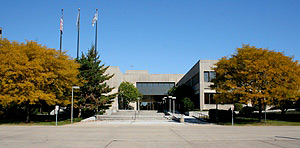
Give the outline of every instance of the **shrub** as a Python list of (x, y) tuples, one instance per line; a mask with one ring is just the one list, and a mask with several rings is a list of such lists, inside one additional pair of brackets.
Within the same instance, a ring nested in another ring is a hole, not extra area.
[(210, 109), (209, 112), (209, 120), (212, 122), (216, 122), (216, 112), (218, 117), (217, 122), (222, 122), (231, 121), (232, 117), (232, 111), (230, 110), (222, 110)]
[(234, 110), (237, 111), (241, 111), (243, 107), (244, 106), (240, 103), (235, 103), (234, 106)]
[(185, 112), (186, 111), (188, 111), (193, 110), (194, 106), (194, 104), (190, 99), (190, 98), (185, 97), (185, 99), (184, 97), (182, 101), (183, 103)]
[(92, 109), (87, 108), (83, 108), (81, 112), (81, 117), (83, 118), (87, 118), (95, 115), (95, 111)]
[(243, 116), (248, 117), (252, 116), (253, 112), (258, 110), (258, 107), (257, 106), (255, 107), (246, 106), (244, 107), (240, 110), (239, 114)]

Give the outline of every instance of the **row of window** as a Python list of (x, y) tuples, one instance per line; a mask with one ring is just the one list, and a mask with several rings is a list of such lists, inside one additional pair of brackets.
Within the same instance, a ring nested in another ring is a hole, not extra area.
[[(204, 71), (204, 82), (211, 82), (211, 80), (215, 78), (216, 74), (214, 71)], [(198, 72), (197, 74), (196, 74), (191, 78), (193, 79), (188, 80), (185, 84), (185, 85), (194, 86), (199, 83), (199, 78), (200, 76)]]
[(176, 84), (172, 82), (138, 82), (137, 81), (136, 86), (139, 91), (140, 92), (144, 95), (163, 95), (167, 94), (168, 90), (174, 86)]
[[(203, 103), (208, 104), (216, 104), (215, 98), (214, 97), (215, 93), (204, 93), (204, 99), (205, 97), (204, 101), (206, 101)], [(227, 101), (219, 102), (219, 104), (231, 104), (234, 102), (231, 100), (225, 100)]]

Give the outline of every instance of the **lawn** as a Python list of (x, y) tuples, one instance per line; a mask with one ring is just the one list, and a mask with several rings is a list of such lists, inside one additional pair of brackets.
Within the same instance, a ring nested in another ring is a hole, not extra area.
[[(262, 122), (258, 122), (258, 119), (256, 118), (237, 117), (234, 121), (234, 126), (300, 126), (300, 122), (287, 121), (277, 120), (271, 119), (273, 120), (268, 119), (267, 118), (266, 123), (264, 119), (263, 118)], [(219, 122), (216, 124), (223, 125), (232, 125), (232, 124), (231, 120), (230, 122)]]
[[(34, 126), (38, 125), (45, 126), (55, 126), (56, 124), (56, 122), (54, 121), (32, 121), (28, 123), (20, 121), (8, 120), (0, 120), (0, 125), (17, 125)], [(63, 125), (70, 124), (70, 119), (65, 119), (67, 120), (62, 120), (57, 122), (58, 127), (59, 126)], [(83, 119), (81, 118), (74, 118), (73, 121), (73, 123), (79, 122)]]

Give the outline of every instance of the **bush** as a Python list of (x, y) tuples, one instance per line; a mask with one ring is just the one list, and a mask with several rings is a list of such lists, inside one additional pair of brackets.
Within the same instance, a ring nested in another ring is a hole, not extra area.
[(83, 108), (81, 112), (81, 117), (83, 118), (87, 118), (95, 115), (95, 111), (92, 109), (87, 108)]
[(184, 106), (184, 111), (189, 111), (193, 110), (194, 106), (194, 104), (190, 99), (190, 98), (185, 97), (185, 99), (184, 97), (182, 101)]
[(253, 112), (258, 110), (258, 107), (256, 106), (254, 107), (246, 106), (244, 107), (240, 110), (239, 114), (243, 116), (248, 117), (252, 116)]
[(234, 106), (234, 110), (237, 111), (241, 111), (243, 107), (244, 106), (240, 103), (235, 103)]
[(230, 110), (222, 110), (210, 109), (209, 112), (209, 120), (212, 122), (216, 122), (216, 114), (217, 112), (218, 120), (217, 122), (231, 121), (232, 117), (232, 111)]

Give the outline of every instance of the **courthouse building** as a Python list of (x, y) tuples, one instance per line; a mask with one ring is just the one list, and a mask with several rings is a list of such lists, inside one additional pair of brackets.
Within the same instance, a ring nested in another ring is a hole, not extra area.
[[(106, 73), (114, 74), (113, 78), (107, 81), (107, 84), (112, 87), (114, 87), (112, 93), (118, 92), (119, 85), (123, 82), (129, 82), (135, 85), (139, 91), (144, 95), (139, 105), (141, 110), (159, 110), (163, 108), (163, 98), (167, 96), (168, 90), (174, 86), (179, 86), (184, 84), (190, 86), (194, 89), (194, 98), (191, 98), (194, 103), (196, 109), (202, 110), (206, 110), (216, 108), (216, 105), (214, 99), (215, 90), (210, 89), (209, 85), (213, 84), (209, 81), (215, 77), (215, 72), (211, 69), (218, 60), (200, 60), (185, 74), (149, 74), (147, 70), (127, 70), (124, 75), (118, 66), (110, 66)], [(116, 97), (111, 107), (107, 112), (109, 115), (111, 112), (115, 112), (120, 109), (124, 109), (122, 101), (117, 98)], [(137, 102), (130, 104), (135, 111), (138, 107)], [(227, 109), (231, 106), (229, 105), (220, 105), (217, 107)]]

